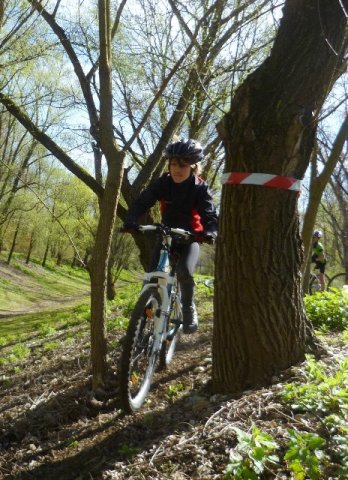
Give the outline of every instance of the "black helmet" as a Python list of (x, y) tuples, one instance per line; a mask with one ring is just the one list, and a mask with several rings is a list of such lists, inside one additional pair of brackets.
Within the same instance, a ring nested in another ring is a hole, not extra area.
[(182, 140), (173, 142), (168, 144), (165, 149), (165, 154), (168, 159), (178, 158), (180, 160), (191, 165), (195, 164), (199, 162), (203, 159), (204, 155), (204, 151), (201, 145), (198, 141), (192, 139), (186, 140), (188, 141)]
[(319, 230), (315, 230), (313, 234), (313, 237), (319, 238), (318, 239), (322, 237), (322, 232)]

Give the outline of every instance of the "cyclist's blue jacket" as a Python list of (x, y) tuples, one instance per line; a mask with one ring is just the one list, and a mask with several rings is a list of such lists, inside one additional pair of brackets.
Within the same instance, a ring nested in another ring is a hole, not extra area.
[(199, 177), (192, 175), (186, 180), (180, 183), (175, 183), (172, 179), (169, 173), (165, 173), (159, 178), (150, 184), (140, 195), (129, 210), (125, 223), (135, 223), (139, 221), (140, 217), (144, 214), (159, 200), (162, 218), (162, 223), (170, 227), (178, 227), (193, 232), (198, 232), (203, 231), (215, 234), (217, 231), (217, 217), (216, 210), (212, 201), (212, 195), (206, 182)]

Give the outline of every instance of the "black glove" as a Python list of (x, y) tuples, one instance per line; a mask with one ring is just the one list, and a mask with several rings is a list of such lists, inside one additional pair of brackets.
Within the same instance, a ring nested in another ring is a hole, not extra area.
[(124, 233), (129, 233), (133, 234), (139, 231), (139, 224), (138, 224), (135, 222), (127, 221), (129, 222), (125, 222), (123, 226), (121, 227), (120, 231)]
[(199, 243), (203, 243), (214, 244), (217, 236), (216, 232), (208, 232), (202, 231), (204, 232), (197, 232), (195, 235), (195, 240)]

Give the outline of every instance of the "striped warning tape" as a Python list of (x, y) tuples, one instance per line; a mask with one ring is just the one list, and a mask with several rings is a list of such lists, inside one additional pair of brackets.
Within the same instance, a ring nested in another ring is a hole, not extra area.
[(221, 181), (222, 184), (231, 184), (235, 185), (238, 184), (259, 185), (272, 188), (280, 188), (289, 190), (294, 191), (300, 191), (301, 187), (301, 180), (291, 177), (282, 176), (270, 174), (258, 173), (232, 172), (228, 173), (224, 173), (222, 176)]

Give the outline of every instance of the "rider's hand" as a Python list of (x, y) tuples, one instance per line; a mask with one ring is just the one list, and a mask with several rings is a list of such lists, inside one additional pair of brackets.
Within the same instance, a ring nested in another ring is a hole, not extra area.
[(216, 232), (208, 232), (202, 231), (204, 232), (197, 232), (195, 235), (195, 240), (199, 243), (203, 243), (214, 244), (216, 239)]
[(139, 224), (138, 224), (135, 222), (125, 222), (123, 226), (121, 227), (120, 231), (124, 233), (129, 233), (133, 234), (139, 231)]

